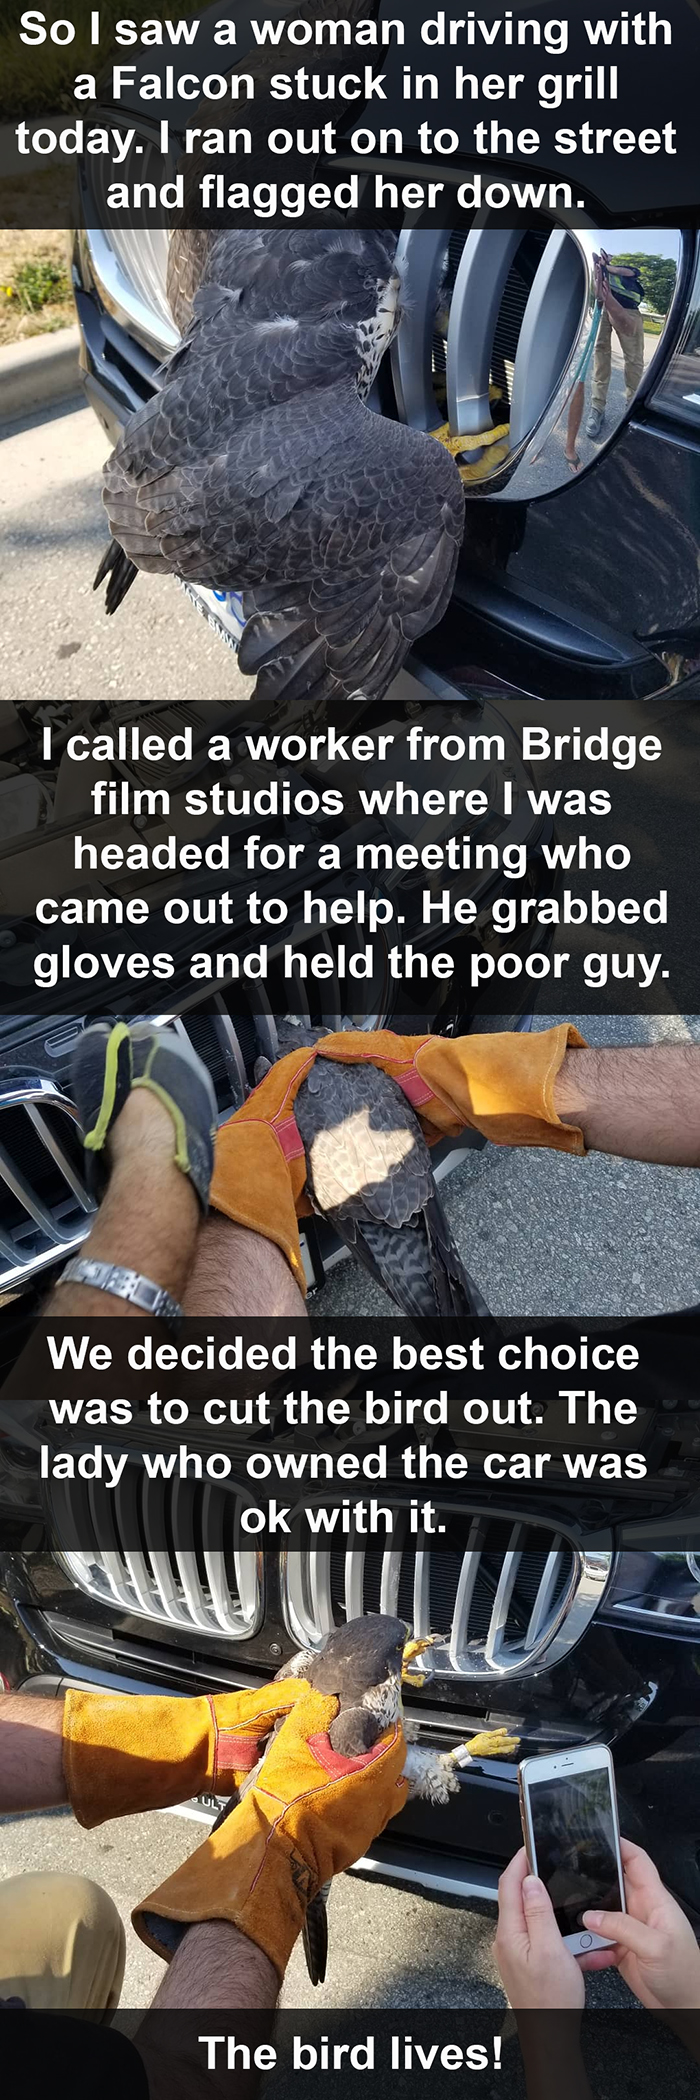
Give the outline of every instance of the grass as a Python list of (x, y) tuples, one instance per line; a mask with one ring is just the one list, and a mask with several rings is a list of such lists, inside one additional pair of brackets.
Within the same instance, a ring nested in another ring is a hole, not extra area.
[(50, 229), (26, 231), (12, 228), (0, 231), (0, 346), (42, 333), (53, 332), (72, 324), (75, 317), (69, 266), (69, 235), (64, 231)]

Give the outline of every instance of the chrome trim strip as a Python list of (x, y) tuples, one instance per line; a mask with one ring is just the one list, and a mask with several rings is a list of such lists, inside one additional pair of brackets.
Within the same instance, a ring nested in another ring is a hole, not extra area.
[(561, 381), (562, 370), (569, 369), (573, 348), (579, 341), (588, 310), (591, 281), (591, 268), (582, 248), (568, 232), (552, 233), (537, 268), (527, 301), (516, 352), (511, 392), (510, 445), (514, 452), (538, 425)]
[(456, 277), (449, 319), (447, 342), (447, 378), (448, 412), (451, 429), (456, 434), (478, 434), (491, 426), (489, 385), (492, 347), (504, 289), (512, 264), (523, 239), (523, 228), (511, 231), (490, 229), (471, 230), (465, 244)]
[(439, 421), (433, 379), (433, 340), (438, 296), (449, 248), (450, 232), (412, 229), (402, 232), (397, 245), (395, 261), (406, 303), (399, 328), (391, 347), (392, 374), (400, 418), (423, 431), (435, 430)]
[(101, 298), (108, 312), (128, 329), (133, 327), (151, 346), (154, 354), (164, 358), (170, 355), (180, 340), (179, 332), (163, 306), (162, 312), (148, 305), (137, 290), (110, 242), (104, 228), (91, 226), (84, 229), (91, 265)]

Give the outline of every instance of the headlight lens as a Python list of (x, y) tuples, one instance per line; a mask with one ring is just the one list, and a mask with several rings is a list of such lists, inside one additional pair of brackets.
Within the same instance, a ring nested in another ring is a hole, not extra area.
[(667, 1551), (642, 1553), (624, 1552), (620, 1553), (607, 1607), (631, 1623), (649, 1624), (655, 1622), (659, 1630), (666, 1629), (700, 1639), (700, 1553)]

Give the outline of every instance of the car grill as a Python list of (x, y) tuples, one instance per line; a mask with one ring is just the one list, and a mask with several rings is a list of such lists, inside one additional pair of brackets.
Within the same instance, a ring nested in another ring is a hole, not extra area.
[(42, 1081), (0, 1092), (0, 1290), (16, 1286), (60, 1258), (67, 1259), (88, 1232), (93, 1205), (85, 1184), (82, 1145), (74, 1107), (53, 1082)]
[(472, 1511), (459, 1520), (469, 1541), (465, 1552), (431, 1551), (422, 1546), (395, 1547), (382, 1553), (350, 1549), (343, 1553), (316, 1551), (287, 1555), (284, 1565), (285, 1614), (291, 1635), (304, 1647), (320, 1647), (328, 1634), (347, 1619), (372, 1611), (405, 1617), (416, 1637), (433, 1636), (433, 1644), (416, 1665), (422, 1674), (473, 1678), (529, 1674), (547, 1656), (548, 1664), (561, 1658), (581, 1637), (602, 1596), (610, 1574), (613, 1555), (608, 1550), (589, 1554), (561, 1533), (536, 1521), (514, 1521), (510, 1514), (495, 1519)]
[[(262, 1556), (257, 1551), (235, 1551), (232, 1541), (238, 1498), (211, 1483), (148, 1481), (127, 1467), (115, 1491), (79, 1483), (51, 1483), (50, 1523), (57, 1552), (72, 1580), (98, 1602), (143, 1618), (206, 1636), (240, 1640), (250, 1638), (259, 1628), (263, 1614)], [(156, 1549), (151, 1541), (167, 1534), (189, 1542)]]

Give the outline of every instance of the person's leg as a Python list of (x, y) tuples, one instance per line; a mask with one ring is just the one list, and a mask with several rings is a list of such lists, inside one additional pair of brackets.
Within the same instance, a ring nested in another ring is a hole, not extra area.
[(612, 330), (608, 313), (602, 310), (594, 352), (591, 403), (592, 410), (601, 413), (605, 410), (610, 382), (612, 357)]
[(638, 313), (630, 313), (628, 318), (631, 325), (629, 330), (621, 338), (624, 361), (624, 373), (628, 407), (634, 398), (640, 385), (644, 370), (644, 325), (643, 316)]
[(235, 1223), (219, 1212), (211, 1212), (199, 1235), (184, 1303), (185, 1314), (190, 1317), (304, 1318), (306, 1313), (304, 1300), (284, 1256), (275, 1243)]
[(123, 1925), (112, 1899), (95, 1883), (81, 1875), (30, 1873), (0, 1882), (0, 2005), (15, 2002), (31, 2010), (86, 2011), (99, 2020), (110, 2019), (118, 2005), (124, 1973), (126, 1944)]

